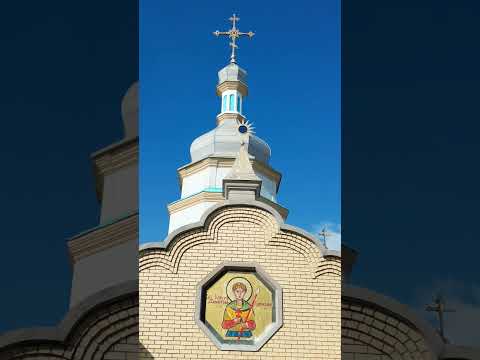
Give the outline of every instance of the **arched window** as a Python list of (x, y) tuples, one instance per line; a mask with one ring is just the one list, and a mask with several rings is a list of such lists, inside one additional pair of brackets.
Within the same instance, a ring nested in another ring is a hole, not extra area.
[(227, 97), (225, 94), (223, 97), (222, 108), (222, 112), (225, 112), (226, 110), (227, 101)]
[(233, 94), (231, 94), (229, 100), (229, 111), (234, 111), (234, 107), (235, 97)]
[(237, 98), (237, 111), (238, 113), (242, 113), (241, 104), (241, 100), (239, 95)]

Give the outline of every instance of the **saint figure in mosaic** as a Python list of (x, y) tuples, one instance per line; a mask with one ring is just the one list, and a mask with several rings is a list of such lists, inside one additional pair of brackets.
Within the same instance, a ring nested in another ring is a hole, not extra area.
[(225, 308), (223, 317), (222, 328), (227, 330), (225, 337), (248, 338), (252, 337), (252, 331), (256, 328), (255, 317), (253, 309), (259, 290), (258, 288), (251, 303), (248, 301), (252, 294), (252, 287), (249, 281), (242, 277), (237, 277), (230, 280), (227, 285), (226, 288), (227, 295), (230, 301)]

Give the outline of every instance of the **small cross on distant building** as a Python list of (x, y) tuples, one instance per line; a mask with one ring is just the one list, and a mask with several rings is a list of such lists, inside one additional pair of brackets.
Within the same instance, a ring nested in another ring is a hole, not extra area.
[(327, 247), (326, 239), (328, 236), (332, 236), (333, 234), (326, 231), (326, 227), (324, 227), (320, 233), (319, 231), (319, 235), (322, 237), (321, 240), (324, 246)]
[(440, 294), (437, 294), (435, 298), (434, 299), (434, 303), (426, 306), (426, 311), (435, 312), (437, 313), (439, 321), (439, 332), (441, 337), (444, 341), (448, 341), (447, 340), (444, 335), (444, 313), (447, 312), (455, 312), (455, 310), (453, 309), (449, 309), (445, 307), (445, 303), (443, 299)]

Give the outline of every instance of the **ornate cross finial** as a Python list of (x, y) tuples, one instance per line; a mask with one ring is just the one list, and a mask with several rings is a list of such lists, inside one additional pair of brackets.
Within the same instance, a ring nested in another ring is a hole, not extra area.
[(232, 27), (229, 31), (223, 32), (218, 31), (213, 32), (214, 35), (218, 37), (218, 36), (223, 35), (227, 36), (232, 40), (229, 44), (232, 48), (231, 58), (230, 62), (232, 63), (236, 63), (235, 50), (239, 48), (236, 44), (236, 39), (240, 38), (242, 36), (247, 36), (251, 39), (255, 34), (254, 32), (250, 31), (248, 33), (240, 32), (236, 27), (236, 22), (240, 20), (234, 13), (233, 16), (228, 19), (232, 22)]
[(439, 333), (442, 339), (445, 341), (447, 340), (444, 335), (444, 319), (443, 317), (445, 312), (455, 312), (455, 310), (453, 309), (449, 309), (445, 307), (445, 303), (443, 299), (440, 294), (437, 294), (437, 295), (434, 300), (434, 304), (428, 305), (425, 310), (427, 311), (436, 312), (438, 316), (439, 322)]

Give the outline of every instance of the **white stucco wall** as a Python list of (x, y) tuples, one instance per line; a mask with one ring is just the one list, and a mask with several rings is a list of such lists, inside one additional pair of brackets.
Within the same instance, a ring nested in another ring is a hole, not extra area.
[[(211, 166), (188, 176), (183, 179), (181, 199), (183, 199), (196, 194), (208, 188), (213, 188), (222, 189), (223, 185), (223, 180), (231, 170), (231, 168)], [(276, 202), (276, 194), (277, 184), (270, 178), (260, 172), (256, 171), (256, 175), (262, 180), (262, 186), (261, 195), (267, 199)]]
[(231, 170), (231, 168), (227, 168), (223, 167), (217, 169), (215, 178), (214, 179), (214, 186), (218, 188), (223, 188), (223, 180), (226, 176)]
[(183, 179), (182, 188), (181, 198), (183, 199), (198, 193), (204, 190), (210, 186), (211, 180), (211, 173), (216, 169), (213, 167), (209, 167), (207, 168), (195, 173), (188, 176)]
[(70, 302), (70, 307), (73, 307), (89, 296), (107, 288), (129, 280), (136, 280), (138, 276), (138, 258), (131, 255), (138, 253), (138, 240), (133, 240), (93, 254), (79, 260), (74, 264)]
[(262, 196), (271, 201), (276, 202), (276, 192), (277, 186), (275, 182), (266, 176), (262, 173), (256, 171), (256, 175), (262, 180), (261, 195)]
[[(210, 166), (206, 168), (184, 177), (181, 192), (181, 199), (185, 199), (208, 189), (214, 189), (221, 190), (223, 187), (223, 179), (231, 172), (231, 167), (224, 167)], [(214, 202), (202, 202), (176, 212), (170, 216), (169, 229), (169, 233), (182, 226), (198, 221), (207, 209), (214, 205)], [(276, 194), (277, 184), (271, 178), (260, 172), (256, 171), (256, 175), (262, 180), (261, 196), (271, 201), (276, 202)]]
[(138, 209), (138, 163), (118, 170), (110, 174), (105, 175), (103, 187), (103, 194), (101, 210), (100, 224), (104, 224), (132, 213)]
[(205, 212), (208, 209), (212, 206), (216, 204), (215, 202), (202, 202), (189, 207), (171, 214), (170, 218), (169, 227), (169, 233), (185, 225), (193, 223), (199, 221), (201, 217)]

